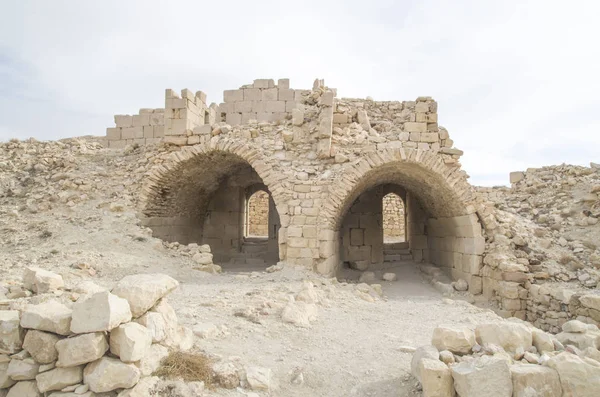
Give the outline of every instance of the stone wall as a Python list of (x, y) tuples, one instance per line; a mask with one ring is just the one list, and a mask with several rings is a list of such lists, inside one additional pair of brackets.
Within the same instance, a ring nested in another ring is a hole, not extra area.
[(401, 198), (397, 195), (393, 193), (385, 195), (382, 202), (384, 243), (402, 242), (405, 241), (405, 217), (404, 204)]
[(128, 145), (135, 144), (150, 144), (159, 142), (164, 136), (165, 123), (164, 118), (164, 109), (140, 109), (139, 114), (131, 115), (114, 115), (115, 127), (111, 127), (106, 129), (107, 147), (112, 148), (123, 148)]

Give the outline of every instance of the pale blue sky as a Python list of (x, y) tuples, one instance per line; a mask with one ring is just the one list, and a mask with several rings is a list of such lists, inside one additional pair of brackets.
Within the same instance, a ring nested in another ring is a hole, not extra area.
[(509, 171), (565, 162), (586, 165), (591, 161), (600, 162), (600, 47), (597, 42), (600, 32), (600, 3), (593, 1), (501, 1), (431, 0), (409, 1), (375, 0), (369, 2), (352, 0), (287, 2), (277, 1), (132, 1), (22, 0), (3, 4), (0, 20), (0, 139), (36, 137), (41, 140), (83, 135), (104, 135), (105, 128), (113, 125), (112, 115), (132, 113), (143, 107), (164, 107), (164, 88), (202, 90), (208, 93), (208, 102), (221, 102), (223, 90), (240, 87), (256, 78), (291, 78), (292, 88), (310, 88), (315, 77), (323, 78), (344, 97), (372, 97), (376, 100), (411, 100), (422, 95), (433, 96), (439, 103), (440, 124), (447, 128), (457, 147), (465, 151), (462, 163), (475, 185), (507, 184)]

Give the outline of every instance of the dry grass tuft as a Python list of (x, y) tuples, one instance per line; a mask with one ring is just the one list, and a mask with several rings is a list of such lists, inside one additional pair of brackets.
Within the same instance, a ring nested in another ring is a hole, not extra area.
[(575, 257), (571, 256), (573, 255), (564, 254), (560, 257), (559, 262), (560, 264), (565, 265), (575, 261)]
[(203, 381), (206, 387), (211, 387), (213, 384), (213, 373), (211, 360), (207, 357), (199, 353), (171, 352), (162, 362), (160, 367), (153, 375), (172, 380), (181, 379), (187, 382), (196, 381)]

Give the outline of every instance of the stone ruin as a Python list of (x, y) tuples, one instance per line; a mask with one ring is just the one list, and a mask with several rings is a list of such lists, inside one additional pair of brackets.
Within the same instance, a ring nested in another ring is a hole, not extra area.
[[(557, 287), (548, 298), (540, 299), (539, 288), (533, 276), (540, 264), (523, 256), (528, 243), (513, 237), (514, 232), (497, 220), (498, 212), (492, 197), (485, 190), (472, 187), (459, 161), (464, 152), (456, 148), (447, 130), (438, 124), (438, 104), (430, 97), (419, 97), (412, 101), (384, 101), (338, 98), (337, 91), (317, 79), (311, 89), (292, 89), (288, 79), (257, 79), (251, 84), (224, 91), (223, 103), (207, 105), (206, 93), (183, 89), (180, 95), (170, 89), (166, 90), (164, 109), (141, 109), (137, 115), (115, 115), (116, 126), (107, 129), (106, 144), (109, 148), (158, 143), (175, 147), (168, 161), (157, 164), (148, 172), (141, 196), (141, 222), (152, 230), (154, 236), (170, 242), (208, 244), (217, 263), (259, 264), (280, 261), (310, 268), (323, 275), (334, 276), (345, 266), (364, 271), (382, 270), (389, 261), (411, 259), (437, 283), (445, 277), (458, 282), (458, 288), (496, 303), (502, 316), (538, 320), (537, 325), (557, 332), (567, 318), (584, 317), (590, 323), (600, 322), (600, 306), (596, 307), (596, 296), (569, 302), (574, 293), (564, 293)], [(383, 197), (392, 193), (402, 201), (402, 226), (395, 229), (399, 243), (384, 242), (384, 213)], [(268, 193), (268, 222), (265, 235), (257, 239), (249, 233), (248, 220), (256, 217), (256, 208), (247, 205), (255, 192)], [(554, 308), (553, 298), (565, 316), (558, 321), (551, 319), (546, 323), (539, 304)]]

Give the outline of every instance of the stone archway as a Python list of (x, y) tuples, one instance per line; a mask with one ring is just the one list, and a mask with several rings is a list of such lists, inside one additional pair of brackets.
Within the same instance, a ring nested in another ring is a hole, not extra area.
[[(335, 274), (340, 264), (340, 228), (349, 208), (364, 193), (377, 186), (388, 184), (400, 186), (408, 192), (407, 209), (414, 215), (408, 222), (407, 230), (415, 261), (427, 261), (442, 267), (455, 278), (464, 278), (471, 282), (474, 293), (480, 293), (482, 281), (481, 266), (485, 246), (484, 231), (480, 222), (482, 216), (476, 212), (485, 208), (478, 201), (478, 197), (466, 180), (466, 175), (459, 167), (446, 165), (441, 157), (435, 153), (403, 148), (384, 150), (371, 154), (344, 166), (329, 189), (327, 203), (322, 207), (319, 233), (320, 261), (316, 269), (323, 274)], [(414, 212), (416, 207), (422, 210)]]
[[(144, 186), (141, 201), (143, 224), (151, 228), (155, 237), (184, 244), (194, 243), (210, 245), (216, 261), (223, 262), (234, 259), (237, 253), (243, 253), (245, 202), (248, 188), (259, 186), (268, 193), (272, 208), (277, 215), (275, 219), (279, 220), (279, 213), (285, 213), (285, 198), (279, 197), (280, 191), (276, 188), (272, 190), (269, 186), (277, 184), (262, 160), (260, 152), (247, 146), (233, 143), (229, 140), (213, 139), (209, 144), (190, 146), (172, 154), (169, 160), (151, 170)], [(275, 261), (285, 250), (285, 241), (278, 246), (276, 231), (268, 243)]]

